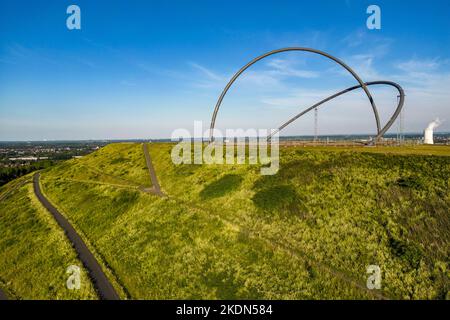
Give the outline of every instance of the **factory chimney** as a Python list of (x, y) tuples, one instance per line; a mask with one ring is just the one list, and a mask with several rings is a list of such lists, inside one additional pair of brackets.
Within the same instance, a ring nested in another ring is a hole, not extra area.
[(436, 129), (441, 123), (441, 121), (437, 118), (436, 120), (432, 121), (424, 131), (424, 144), (434, 144), (434, 139), (433, 137), (434, 133), (434, 129)]

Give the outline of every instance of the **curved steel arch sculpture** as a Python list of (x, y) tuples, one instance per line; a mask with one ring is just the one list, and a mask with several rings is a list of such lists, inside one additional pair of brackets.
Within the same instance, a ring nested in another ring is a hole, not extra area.
[[(373, 81), (371, 82), (366, 82), (365, 84), (366, 86), (379, 85), (388, 85), (393, 87), (397, 89), (400, 98), (396, 109), (394, 113), (390, 119), (387, 123), (381, 130), (376, 137), (378, 138), (384, 135), (389, 129), (395, 121), (402, 109), (404, 102), (405, 96), (403, 88), (398, 84), (394, 82), (390, 81)], [(331, 100), (351, 91), (361, 88), (361, 85), (355, 85), (357, 86), (350, 87), (326, 98), (306, 109), (300, 113), (290, 119), (282, 125), (274, 132), (268, 137), (269, 141), (274, 135), (278, 133), (290, 124), (302, 116), (314, 109)]]
[[(283, 52), (296, 51), (311, 52), (325, 57), (337, 63), (349, 72), (357, 81), (360, 85), (349, 88), (321, 101), (319, 105), (324, 103), (347, 92), (354, 90), (358, 88), (362, 88), (367, 96), (372, 107), (377, 127), (377, 139), (383, 136), (386, 131), (390, 128), (400, 112), (404, 101), (404, 94), (403, 90), (399, 85), (392, 82), (384, 81), (380, 81), (375, 84), (388, 84), (398, 88), (400, 95), (400, 102), (395, 113), (388, 122), (385, 127), (381, 128), (380, 124), (379, 115), (375, 103), (369, 90), (367, 87), (369, 84), (364, 83), (357, 73), (341, 60), (329, 54), (322, 51), (310, 48), (300, 47), (289, 47), (271, 51), (259, 56), (255, 58), (240, 69), (230, 80), (222, 92), (217, 102), (212, 116), (210, 128), (210, 141), (215, 140), (213, 135), (217, 114), (221, 104), (226, 94), (232, 85), (242, 73), (255, 63), (269, 56)], [(278, 132), (291, 123), (315, 107), (307, 108), (307, 111), (300, 114), (290, 120), (278, 129), (277, 132)]]

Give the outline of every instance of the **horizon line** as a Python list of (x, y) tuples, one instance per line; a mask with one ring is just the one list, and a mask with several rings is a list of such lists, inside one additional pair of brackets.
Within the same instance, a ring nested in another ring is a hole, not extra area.
[[(35, 140), (31, 139), (25, 140), (0, 140), (0, 143), (25, 142), (77, 142), (86, 141), (99, 142), (103, 141), (107, 142), (112, 141), (146, 141), (150, 140), (157, 141), (179, 141), (177, 140), (173, 140), (170, 138), (113, 138), (94, 138), (90, 139), (51, 139)], [(360, 133), (355, 134), (339, 134), (319, 135), (316, 137), (331, 137), (354, 136), (367, 136), (369, 137), (376, 136), (376, 134)], [(279, 136), (280, 140), (282, 138), (310, 137), (314, 139), (314, 135), (285, 135)], [(407, 132), (402, 134), (403, 136), (410, 135), (423, 135), (423, 132)], [(450, 131), (443, 131), (441, 132), (434, 132), (435, 135), (450, 134)], [(399, 133), (388, 133), (384, 136), (397, 136)], [(201, 139), (202, 137), (192, 137), (189, 139)], [(203, 139), (208, 139), (204, 136)], [(252, 138), (250, 137), (244, 137), (247, 138)]]

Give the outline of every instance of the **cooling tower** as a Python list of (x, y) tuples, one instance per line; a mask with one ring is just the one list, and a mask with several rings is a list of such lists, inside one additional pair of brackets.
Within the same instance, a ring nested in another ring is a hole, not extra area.
[(433, 133), (433, 129), (429, 129), (427, 128), (424, 132), (424, 144), (434, 144)]
[(430, 144), (430, 145), (434, 144), (434, 136), (433, 138), (434, 133), (434, 129), (438, 127), (440, 124), (441, 123), (439, 119), (437, 119), (430, 123), (424, 131), (424, 144)]

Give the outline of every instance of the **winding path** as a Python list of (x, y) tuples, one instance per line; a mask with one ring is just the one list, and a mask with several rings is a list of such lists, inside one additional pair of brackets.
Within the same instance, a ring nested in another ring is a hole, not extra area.
[(33, 178), (34, 191), (38, 199), (42, 204), (53, 216), (57, 222), (64, 231), (71, 242), (79, 257), (86, 269), (87, 269), (95, 287), (100, 296), (101, 299), (106, 300), (119, 300), (120, 298), (112, 285), (107, 278), (93, 254), (90, 251), (82, 239), (66, 218), (56, 209), (42, 193), (39, 182), (40, 174), (36, 173)]
[(143, 143), (143, 151), (145, 156), (146, 162), (146, 164), (148, 168), (152, 184), (152, 188), (146, 188), (142, 190), (147, 191), (155, 194), (159, 196), (165, 196), (165, 195), (161, 190), (160, 184), (159, 184), (156, 173), (154, 169), (148, 149), (148, 147), (147, 143)]

